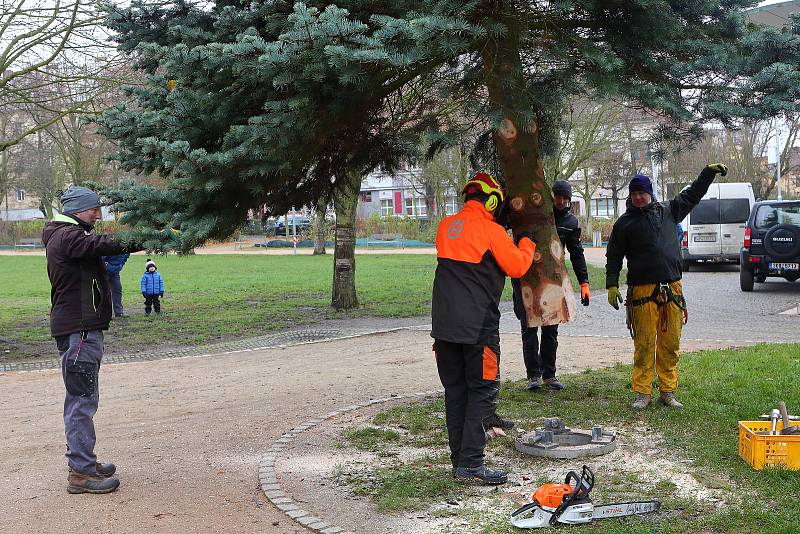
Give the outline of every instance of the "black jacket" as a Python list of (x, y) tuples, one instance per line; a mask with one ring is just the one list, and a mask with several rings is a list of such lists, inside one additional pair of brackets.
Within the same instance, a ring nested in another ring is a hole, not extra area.
[(72, 216), (59, 214), (44, 226), (42, 240), (46, 248), (48, 274), (51, 284), (51, 311), (50, 315), (51, 335), (55, 337), (84, 331), (108, 329), (112, 313), (111, 293), (106, 270), (101, 256), (115, 255), (133, 251), (110, 236), (90, 234), (92, 227)]
[(627, 285), (638, 285), (676, 281), (681, 279), (682, 272), (681, 267), (680, 244), (676, 230), (677, 224), (686, 217), (706, 193), (715, 176), (714, 172), (706, 167), (693, 183), (670, 201), (654, 202), (643, 208), (635, 208), (628, 199), (628, 209), (614, 224), (607, 248), (606, 279), (606, 288), (618, 285), (623, 258), (627, 256)]
[[(579, 283), (589, 282), (588, 271), (581, 239), (581, 229), (576, 216), (572, 213), (570, 207), (560, 211), (554, 208), (556, 229), (561, 242), (566, 248), (570, 255), (570, 261)], [(520, 290), (519, 279), (512, 279), (514, 311), (518, 319), (522, 320), (526, 318)]]

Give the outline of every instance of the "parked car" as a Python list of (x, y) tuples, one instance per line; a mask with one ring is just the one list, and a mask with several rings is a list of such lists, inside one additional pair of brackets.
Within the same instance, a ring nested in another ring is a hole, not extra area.
[(754, 282), (763, 283), (767, 277), (781, 277), (793, 282), (800, 279), (800, 201), (763, 201), (755, 204), (751, 212), (745, 231), (744, 241), (740, 256), (740, 285), (742, 291), (753, 291)]
[(289, 236), (293, 235), (293, 224), (296, 229), (297, 236), (298, 235), (310, 232), (312, 227), (312, 222), (308, 217), (300, 216), (295, 216), (294, 218), (290, 215), (287, 222), (287, 218), (282, 217), (278, 219), (275, 225), (275, 236), (283, 236), (287, 235), (287, 224), (288, 222), (288, 234)]
[(689, 271), (693, 264), (700, 261), (727, 262), (738, 262), (746, 224), (755, 200), (751, 183), (713, 183), (704, 197), (681, 224), (684, 231), (681, 246), (681, 253), (684, 271)]

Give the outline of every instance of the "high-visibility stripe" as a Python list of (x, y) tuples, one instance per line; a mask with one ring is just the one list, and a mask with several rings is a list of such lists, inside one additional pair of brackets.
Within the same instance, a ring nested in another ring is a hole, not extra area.
[(483, 379), (493, 381), (497, 379), (498, 373), (498, 362), (497, 355), (487, 345), (483, 351)]

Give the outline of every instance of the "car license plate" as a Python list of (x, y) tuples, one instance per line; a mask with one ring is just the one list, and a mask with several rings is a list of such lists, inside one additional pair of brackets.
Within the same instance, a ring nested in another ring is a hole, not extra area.
[(769, 269), (788, 271), (795, 271), (800, 270), (800, 263), (779, 263), (769, 262)]
[(700, 234), (693, 236), (693, 241), (696, 242), (715, 242), (716, 240), (716, 235), (714, 234)]

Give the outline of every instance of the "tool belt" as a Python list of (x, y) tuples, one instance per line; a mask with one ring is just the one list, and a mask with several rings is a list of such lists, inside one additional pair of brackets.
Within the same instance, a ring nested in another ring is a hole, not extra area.
[(650, 296), (636, 299), (631, 298), (631, 288), (629, 285), (628, 296), (625, 301), (627, 323), (632, 338), (635, 338), (635, 327), (633, 317), (633, 307), (640, 306), (652, 302), (656, 304), (659, 308), (659, 325), (662, 332), (667, 332), (667, 316), (662, 307), (671, 302), (675, 304), (683, 313), (683, 325), (687, 324), (688, 320), (688, 311), (685, 299), (682, 294), (677, 295), (673, 292), (669, 283), (657, 283), (653, 291)]

